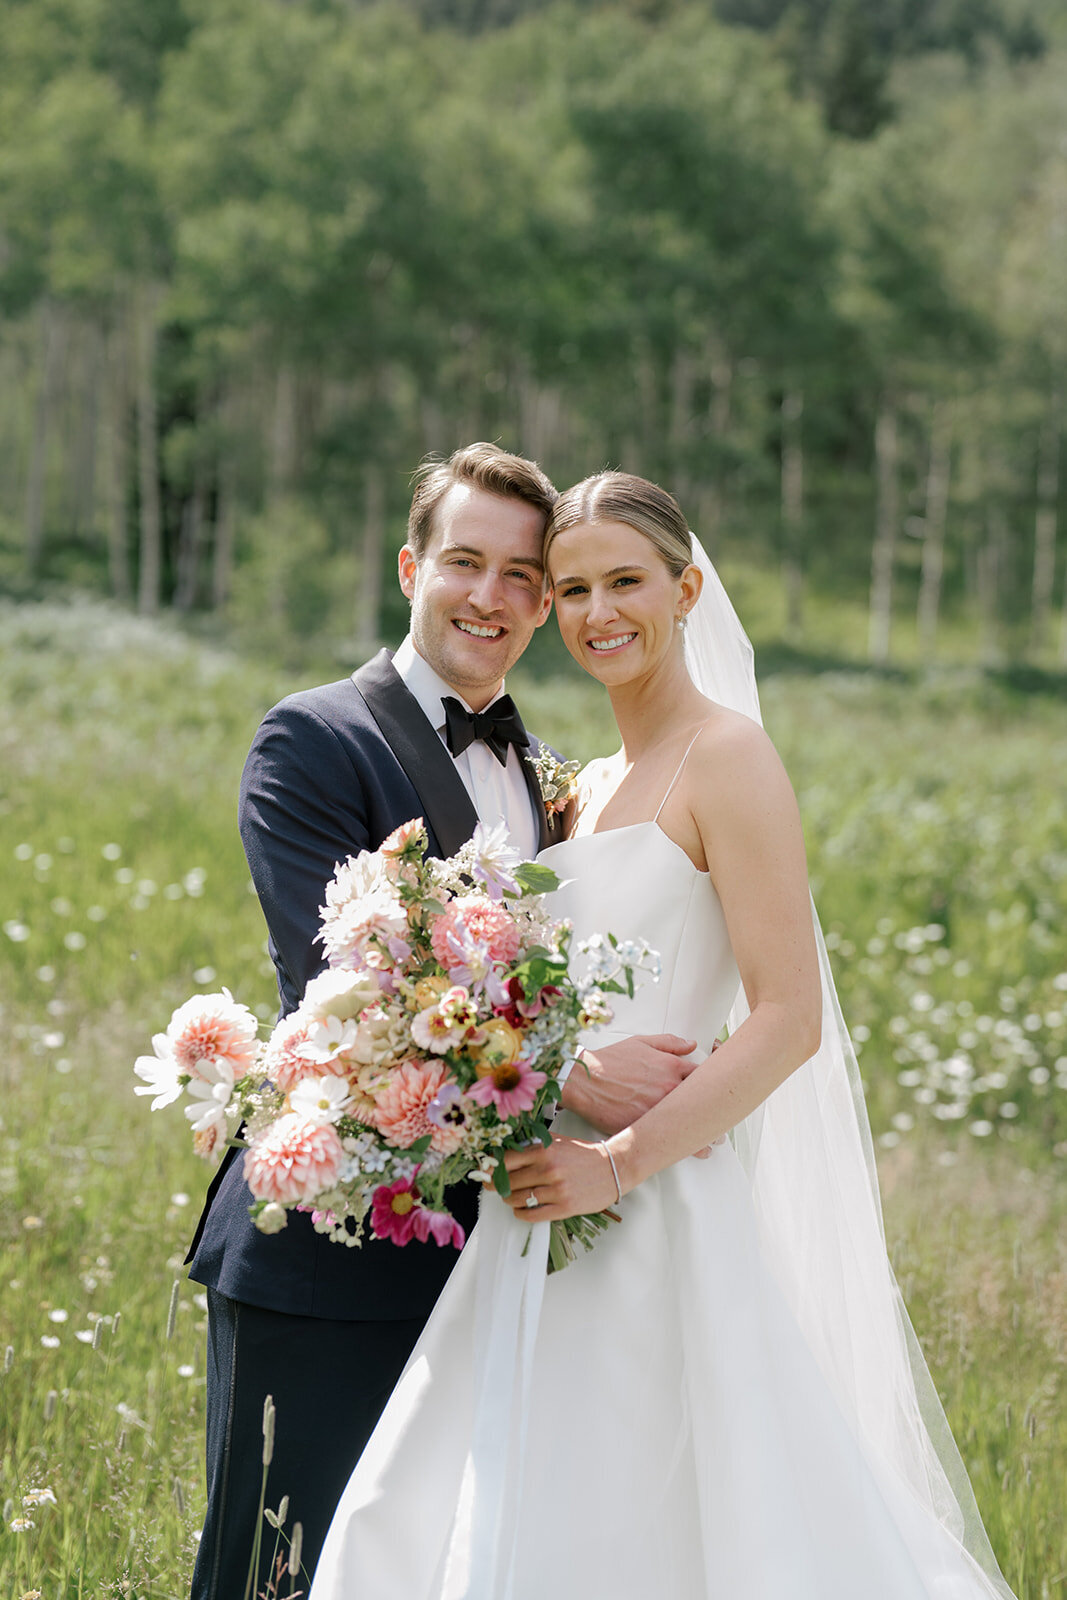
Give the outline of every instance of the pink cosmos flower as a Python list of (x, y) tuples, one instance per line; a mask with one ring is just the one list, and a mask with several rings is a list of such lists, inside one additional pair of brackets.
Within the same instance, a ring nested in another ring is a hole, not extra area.
[(234, 1001), (228, 989), (219, 993), (195, 996), (186, 1002), (173, 1013), (166, 1035), (178, 1072), (215, 1082), (219, 1075), (217, 1068), (230, 1069), (233, 1081), (242, 1078), (254, 1065), (256, 1052), (257, 1019), (247, 1007)]
[(375, 1099), (375, 1119), (377, 1128), (387, 1142), (399, 1148), (406, 1148), (429, 1133), (432, 1137), (430, 1147), (445, 1154), (453, 1152), (461, 1141), (462, 1134), (453, 1127), (436, 1125), (427, 1114), (427, 1108), (444, 1086), (452, 1081), (447, 1066), (441, 1061), (430, 1062), (413, 1059), (402, 1064), (392, 1075), (388, 1084)]
[(300, 1201), (313, 1202), (319, 1194), (336, 1185), (344, 1160), (344, 1150), (336, 1130), (328, 1123), (309, 1123), (290, 1113), (282, 1117), (253, 1142), (244, 1157), (244, 1175), (254, 1197), (285, 1205)]
[(415, 1233), (415, 1220), (419, 1210), (419, 1192), (411, 1178), (401, 1178), (389, 1186), (379, 1186), (374, 1193), (371, 1211), (371, 1226), (374, 1236), (383, 1240), (390, 1240), (398, 1245), (407, 1245)]
[(457, 953), (472, 941), (485, 946), (491, 961), (508, 964), (518, 955), (521, 942), (519, 931), (512, 917), (505, 908), (483, 895), (467, 895), (455, 899), (435, 921), (431, 936), (432, 949), (440, 964), (450, 970), (456, 963)]
[(413, 1219), (412, 1230), (415, 1237), (422, 1242), (432, 1237), (440, 1248), (451, 1243), (458, 1249), (462, 1248), (465, 1241), (465, 1234), (463, 1228), (449, 1213), (430, 1210), (424, 1207), (418, 1207), (412, 1213)]
[(493, 1066), (466, 1092), (469, 1099), (484, 1107), (494, 1103), (502, 1120), (533, 1108), (538, 1090), (546, 1079), (546, 1074), (534, 1069), (525, 1061), (519, 1060)]

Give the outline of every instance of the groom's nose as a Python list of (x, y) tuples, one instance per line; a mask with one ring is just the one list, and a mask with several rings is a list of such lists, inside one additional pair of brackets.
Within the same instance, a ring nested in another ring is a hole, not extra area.
[(468, 591), (468, 602), (485, 616), (501, 607), (502, 585), (501, 575), (490, 568), (486, 567), (472, 575)]

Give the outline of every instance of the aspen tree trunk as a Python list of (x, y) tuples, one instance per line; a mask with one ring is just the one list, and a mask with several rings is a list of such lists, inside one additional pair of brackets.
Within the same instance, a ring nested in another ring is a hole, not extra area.
[(449, 438), (441, 405), (436, 397), (426, 394), (420, 394), (418, 402), (419, 417), (423, 439), (423, 453), (442, 453)]
[(1037, 477), (1037, 504), (1035, 516), (1034, 551), (1031, 611), (1031, 648), (1037, 654), (1045, 647), (1054, 588), (1057, 529), (1057, 506), (1059, 486), (1060, 421), (1061, 399), (1058, 387), (1054, 387), (1041, 436)]
[(358, 558), (358, 574), (355, 617), (355, 650), (360, 662), (369, 659), (379, 645), (379, 621), (383, 582), (386, 527), (385, 473), (382, 467), (375, 461), (364, 468), (364, 510), (362, 536)]
[(283, 520), (285, 502), (292, 491), (295, 478), (297, 446), (296, 387), (292, 367), (283, 362), (276, 370), (270, 425), (267, 470), (267, 504), (268, 516), (260, 523), (266, 546), (263, 552), (266, 575), (266, 610), (274, 625), (279, 628), (284, 626), (287, 609), (286, 577), (288, 566), (285, 544), (287, 533)]
[(541, 384), (534, 378), (525, 362), (518, 365), (516, 379), (519, 415), (519, 451), (540, 463), (550, 456), (560, 422), (561, 407), (559, 391)]
[(59, 389), (65, 340), (65, 332), (59, 309), (46, 297), (41, 303), (39, 313), (40, 337), (40, 373), (32, 434), (25, 500), (25, 569), (31, 579), (39, 575), (44, 549), (45, 486), (48, 447)]
[(129, 459), (129, 432), (128, 342), (125, 317), (121, 308), (116, 308), (106, 331), (104, 345), (104, 379), (105, 413), (102, 432), (104, 492), (107, 539), (109, 581), (113, 598), (127, 604), (132, 597), (129, 563), (127, 514)]
[(708, 369), (711, 382), (709, 408), (709, 423), (714, 446), (711, 482), (704, 485), (700, 497), (701, 526), (697, 531), (709, 552), (713, 552), (719, 541), (726, 505), (724, 474), (725, 444), (730, 425), (732, 396), (732, 365), (716, 342), (709, 349)]
[(803, 568), (804, 464), (802, 435), (803, 393), (801, 389), (790, 389), (784, 394), (781, 405), (781, 509), (783, 536), (783, 574), (786, 603), (786, 636), (795, 639), (801, 634), (803, 625)]
[(987, 514), (986, 539), (978, 554), (978, 592), (981, 620), (980, 654), (983, 664), (994, 665), (1001, 660), (999, 607), (1000, 589), (1007, 530), (1004, 510), (995, 504), (989, 507)]
[(951, 401), (940, 399), (934, 405), (930, 437), (930, 454), (926, 488), (925, 523), (917, 617), (920, 652), (924, 660), (930, 660), (935, 652), (941, 599), (953, 428), (953, 410)]
[(221, 441), (219, 456), (215, 523), (211, 581), (211, 602), (213, 609), (220, 613), (225, 611), (231, 595), (235, 537), (238, 480), (236, 458), (235, 406), (232, 394), (225, 393), (220, 403)]
[(267, 472), (267, 498), (270, 505), (275, 506), (291, 492), (296, 468), (296, 386), (292, 369), (284, 363), (278, 367), (275, 378), (273, 407), (271, 415)]
[(877, 497), (875, 538), (873, 543), (869, 625), (869, 656), (872, 661), (882, 664), (889, 660), (894, 567), (899, 518), (898, 443), (896, 411), (892, 401), (884, 399), (876, 422), (875, 444)]
[(138, 609), (142, 614), (151, 614), (159, 610), (162, 588), (162, 513), (159, 476), (158, 413), (156, 378), (158, 292), (153, 286), (143, 285), (136, 298), (136, 391), (138, 478), (140, 506)]
[[(654, 358), (646, 340), (642, 339), (636, 343), (634, 378), (638, 409), (637, 434), (637, 459), (645, 464), (661, 453), (659, 436), (657, 384)], [(646, 464), (637, 470), (645, 472), (649, 470)]]
[(70, 460), (70, 522), (75, 535), (91, 531), (95, 523), (97, 495), (97, 464), (99, 425), (104, 372), (104, 346), (102, 328), (93, 320), (84, 329), (80, 341), (81, 375), (74, 419), (74, 437)]
[[(199, 587), (201, 557), (204, 540), (208, 486), (207, 477), (207, 460), (201, 436), (196, 441), (191, 492), (183, 508), (178, 551), (174, 606), (177, 611), (189, 611), (195, 606)], [(207, 409), (206, 401), (202, 396), (197, 408), (197, 422), (201, 425)]]
[(668, 423), (668, 441), (672, 476), (671, 491), (683, 508), (688, 508), (692, 500), (692, 481), (688, 452), (693, 413), (694, 364), (688, 351), (683, 348), (676, 348), (672, 359), (670, 375), (670, 403)]

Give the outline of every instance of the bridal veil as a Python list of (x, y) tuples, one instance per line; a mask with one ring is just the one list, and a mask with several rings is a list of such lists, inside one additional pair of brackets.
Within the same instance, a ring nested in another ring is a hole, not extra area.
[[(985, 1533), (967, 1476), (913, 1330), (887, 1254), (872, 1141), (857, 1061), (840, 1007), (818, 917), (812, 905), (824, 998), (821, 1048), (733, 1132), (734, 1146), (750, 1180), (763, 1252), (821, 1368), (870, 1456), (894, 1474), (954, 1539), (974, 1564), (976, 1582), (999, 1600), (1012, 1600)], [(702, 594), (686, 620), (686, 662), (694, 682), (707, 697), (762, 723), (752, 647), (710, 559), (692, 534), (692, 559), (704, 576)], [(730, 1031), (742, 1024), (749, 1009), (740, 990), (730, 1017)]]

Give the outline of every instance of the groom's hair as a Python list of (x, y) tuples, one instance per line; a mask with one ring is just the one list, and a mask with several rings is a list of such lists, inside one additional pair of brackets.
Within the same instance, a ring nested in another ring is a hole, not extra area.
[(489, 493), (525, 502), (543, 513), (546, 525), (559, 494), (537, 463), (505, 451), (493, 443), (477, 442), (456, 450), (446, 461), (434, 456), (427, 457), (415, 471), (416, 482), (408, 520), (407, 543), (418, 560), (423, 557), (432, 537), (434, 514), (439, 503), (455, 483), (469, 483)]

